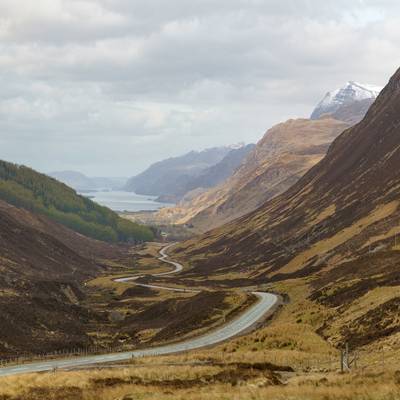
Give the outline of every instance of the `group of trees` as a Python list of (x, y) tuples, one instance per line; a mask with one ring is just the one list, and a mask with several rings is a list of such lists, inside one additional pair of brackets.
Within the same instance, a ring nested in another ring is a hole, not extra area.
[(123, 219), (110, 209), (101, 206), (87, 198), (79, 195), (72, 189), (60, 182), (43, 174), (37, 172), (29, 168), (0, 160), (0, 199), (21, 208), (45, 215), (51, 219), (87, 236), (97, 239), (110, 242), (138, 242), (152, 240), (154, 235), (150, 228)]

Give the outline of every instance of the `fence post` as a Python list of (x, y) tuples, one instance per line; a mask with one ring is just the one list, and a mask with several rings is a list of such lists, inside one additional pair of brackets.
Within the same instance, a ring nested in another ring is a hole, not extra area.
[(344, 371), (344, 351), (345, 350), (341, 349), (340, 354), (340, 363), (341, 373), (345, 372)]

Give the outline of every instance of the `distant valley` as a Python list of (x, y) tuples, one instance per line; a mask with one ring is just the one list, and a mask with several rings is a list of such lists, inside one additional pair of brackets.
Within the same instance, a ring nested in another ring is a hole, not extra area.
[(112, 190), (119, 190), (126, 184), (127, 178), (117, 177), (89, 177), (79, 172), (75, 171), (58, 171), (54, 172), (50, 172), (48, 175), (66, 184), (76, 190), (81, 192), (99, 190), (107, 189)]
[(245, 145), (239, 144), (239, 145), (206, 149), (201, 151), (193, 151), (178, 157), (166, 159), (152, 165), (146, 170), (140, 174), (128, 180), (123, 190), (132, 191), (138, 194), (157, 196), (159, 201), (174, 203), (193, 190), (214, 187), (228, 177), (241, 163), (243, 159), (253, 147), (253, 145)]
[(93, 238), (110, 242), (133, 242), (153, 239), (153, 234), (151, 229), (121, 218), (113, 211), (105, 207), (100, 206), (89, 199), (76, 193), (73, 189), (51, 177), (37, 172), (33, 169), (4, 161), (0, 161), (0, 199), (15, 206), (46, 217), (79, 233)]
[(323, 158), (331, 142), (346, 129), (360, 121), (368, 110), (379, 92), (378, 88), (371, 90), (355, 82), (349, 82), (339, 89), (327, 94), (313, 111), (310, 119), (302, 119), (290, 120), (272, 127), (249, 153), (243, 158), (242, 162), (225, 181), (213, 188), (188, 195), (179, 202), (176, 207), (162, 209), (154, 216), (154, 220), (165, 221), (188, 226), (195, 232), (201, 232), (224, 224), (254, 210), (268, 200), (282, 193), (295, 183), (314, 165)]
[[(400, 113), (400, 70), (378, 96), (352, 91), (353, 83), (324, 98), (310, 119), (291, 119), (271, 127), (256, 145), (211, 149), (161, 161), (130, 180), (119, 193), (123, 196), (138, 196), (129, 190), (142, 191), (160, 199), (180, 201), (177, 205), (152, 212), (147, 226), (130, 222), (136, 213), (117, 213), (99, 205), (57, 180), (26, 167), (0, 161), (0, 206), (1, 242), (0, 315), (5, 322), (1, 327), (0, 355), (6, 356), (21, 352), (38, 357), (36, 350), (62, 352), (64, 347), (74, 355), (74, 348), (91, 348), (93, 352), (121, 354), (121, 361), (131, 357), (128, 351), (139, 348), (150, 349), (178, 339), (196, 342), (205, 332), (225, 329), (240, 316), (251, 315), (258, 305), (255, 296), (269, 296), (276, 301), (268, 311), (269, 324), (251, 324), (255, 331), (217, 346), (217, 350), (199, 349), (195, 356), (207, 360), (207, 367), (227, 368), (250, 380), (257, 375), (246, 376), (239, 368), (274, 373), (278, 370), (306, 374), (315, 357), (332, 357), (336, 366), (337, 351), (350, 343), (353, 349), (366, 349), (375, 360), (381, 355), (376, 349), (381, 343), (392, 344), (399, 333), (398, 265), (399, 180), (397, 174), (399, 160), (397, 127)], [(152, 240), (171, 241), (190, 237), (165, 248), (175, 260), (173, 278), (159, 257), (163, 245)], [(79, 174), (66, 174), (78, 185), (95, 188), (113, 182), (83, 180)], [(256, 354), (269, 360), (265, 365), (253, 361)], [(337, 371), (335, 366), (324, 369), (325, 373)], [(285, 362), (272, 363), (284, 354)], [(36, 361), (39, 368), (44, 365), (45, 361)]]
[(395, 1), (273, 0), (236, 1), (4, 0), (0, 2), (1, 57), (0, 144), (0, 400), (400, 400), (400, 69), (399, 65), (400, 3)]

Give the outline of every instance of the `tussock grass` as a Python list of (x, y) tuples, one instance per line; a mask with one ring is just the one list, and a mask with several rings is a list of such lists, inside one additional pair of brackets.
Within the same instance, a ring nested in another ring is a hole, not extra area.
[[(265, 325), (253, 332), (221, 344), (215, 347), (182, 354), (133, 360), (121, 366), (77, 371), (27, 375), (0, 379), (0, 400), (131, 400), (135, 399), (188, 400), (248, 400), (400, 400), (400, 332), (376, 341), (360, 351), (359, 368), (347, 374), (339, 374), (339, 354), (333, 343), (323, 338), (316, 332), (327, 321), (331, 321), (329, 332), (331, 339), (340, 334), (341, 327), (356, 316), (360, 317), (367, 311), (388, 300), (397, 296), (398, 287), (377, 288), (360, 297), (341, 313), (336, 310), (309, 300), (310, 289), (308, 280), (304, 278), (275, 283), (272, 290), (289, 295), (290, 299)], [(240, 370), (236, 377), (232, 375), (242, 362), (256, 367), (257, 363), (268, 363), (278, 366), (291, 366), (295, 372), (277, 372), (280, 382), (271, 380), (270, 371), (263, 371), (248, 375)], [(239, 302), (233, 293), (229, 301), (231, 306)]]
[[(126, 365), (113, 368), (26, 375), (0, 379), (0, 400), (11, 400), (100, 400), (131, 400), (135, 399), (188, 400), (241, 400), (245, 399), (260, 400), (400, 400), (400, 367), (398, 363), (400, 352), (400, 334), (391, 336), (366, 348), (362, 354), (361, 367), (350, 374), (338, 374), (339, 361), (337, 349), (314, 332), (333, 311), (307, 299), (309, 291), (306, 279), (278, 283), (273, 289), (290, 294), (291, 301), (282, 308), (267, 325), (254, 332), (222, 344), (216, 347), (183, 354), (134, 360)], [(256, 375), (232, 380), (227, 372), (232, 370), (232, 365), (240, 363), (254, 364), (267, 362), (277, 365), (294, 367), (295, 373), (285, 372), (280, 373), (281, 384), (272, 383), (268, 376), (263, 373)], [(387, 292), (374, 291), (354, 304), (355, 309), (379, 300), (382, 295), (390, 297), (393, 293), (389, 287)], [(394, 351), (385, 353), (385, 363), (381, 363), (381, 347), (385, 345)], [(210, 377), (226, 372), (226, 379), (210, 381)], [(332, 365), (323, 364), (331, 359)]]
[[(46, 399), (71, 400), (164, 399), (195, 400), (206, 399), (235, 399), (310, 400), (394, 400), (400, 398), (399, 372), (388, 372), (384, 374), (363, 374), (357, 373), (341, 375), (336, 373), (299, 375), (289, 376), (284, 385), (271, 385), (262, 377), (247, 381), (240, 381), (233, 385), (229, 383), (206, 384), (201, 382), (202, 376), (219, 373), (222, 367), (202, 366), (148, 366), (142, 367), (134, 366), (115, 370), (97, 370), (74, 372), (59, 372), (55, 374), (38, 374), (0, 379), (1, 388), (0, 392), (4, 399), (17, 400), (41, 400)], [(195, 380), (199, 383), (187, 388), (181, 388), (179, 385), (186, 380)], [(128, 381), (132, 376), (143, 378), (143, 384), (132, 384)]]

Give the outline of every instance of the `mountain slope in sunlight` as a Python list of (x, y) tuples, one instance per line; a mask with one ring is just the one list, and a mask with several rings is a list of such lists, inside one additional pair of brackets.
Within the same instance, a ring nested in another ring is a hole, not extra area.
[(327, 263), (343, 261), (368, 252), (370, 246), (390, 246), (396, 233), (400, 215), (399, 205), (400, 181), (398, 170), (400, 163), (400, 69), (392, 78), (360, 123), (342, 133), (332, 144), (326, 157), (309, 171), (300, 181), (283, 194), (266, 203), (254, 212), (209, 233), (202, 238), (183, 243), (175, 252), (185, 252), (189, 257), (212, 252), (210, 257), (196, 263), (195, 270), (212, 272), (217, 265), (227, 271), (235, 270), (241, 264), (252, 270), (255, 277), (273, 279), (307, 274), (320, 269)]

